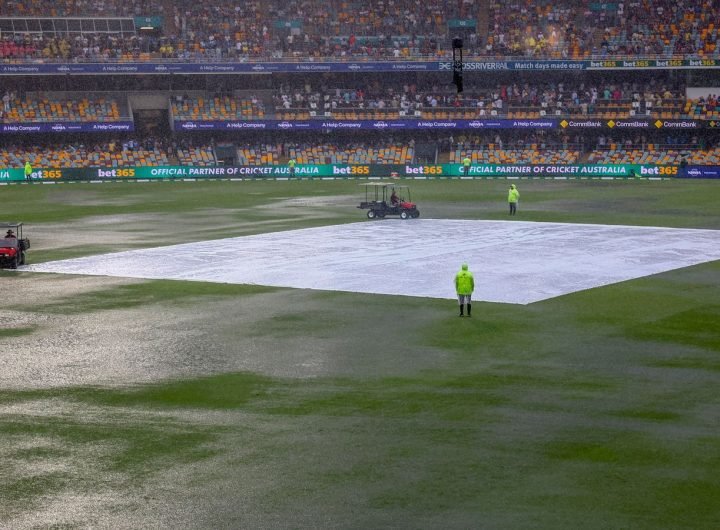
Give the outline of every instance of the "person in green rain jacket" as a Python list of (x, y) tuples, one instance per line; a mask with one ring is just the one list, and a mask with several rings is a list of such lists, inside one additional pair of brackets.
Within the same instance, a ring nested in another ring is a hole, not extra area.
[(462, 161), (462, 165), (463, 171), (464, 176), (468, 176), (469, 174), (470, 167), (472, 162), (470, 158), (466, 156)]
[(460, 311), (459, 317), (464, 316), (464, 306), (467, 306), (467, 316), (471, 317), (471, 296), (474, 290), (474, 279), (472, 274), (468, 269), (468, 264), (462, 264), (461, 270), (455, 275), (455, 285)]
[(515, 215), (517, 210), (517, 204), (520, 196), (519, 192), (514, 184), (511, 184), (508, 193), (509, 215)]

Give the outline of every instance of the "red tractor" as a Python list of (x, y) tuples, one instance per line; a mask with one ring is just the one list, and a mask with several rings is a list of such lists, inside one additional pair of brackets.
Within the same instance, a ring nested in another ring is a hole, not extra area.
[(23, 237), (22, 231), (23, 223), (0, 223), (0, 268), (8, 268), (15, 269), (20, 265), (24, 265), (26, 261), (25, 251), (30, 248), (30, 243), (29, 239)]
[(358, 208), (367, 210), (368, 219), (383, 218), (389, 215), (398, 215), (403, 219), (416, 218), (421, 215), (415, 203), (411, 202), (409, 186), (384, 183), (368, 183), (363, 186), (365, 186), (365, 201), (361, 202)]

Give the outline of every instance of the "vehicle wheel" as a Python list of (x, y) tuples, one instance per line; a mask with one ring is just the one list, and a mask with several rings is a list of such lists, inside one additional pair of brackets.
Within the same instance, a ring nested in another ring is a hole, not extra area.
[(368, 210), (367, 215), (368, 218), (370, 219), (374, 219), (376, 216), (376, 212), (373, 210)]
[(418, 218), (420, 216), (420, 212), (418, 211), (414, 211), (412, 217), (414, 218)]
[(16, 255), (12, 260), (10, 264), (10, 268), (13, 269), (17, 269), (18, 265), (18, 259)]
[(401, 219), (408, 219), (409, 217), (409, 216), (408, 212), (404, 210), (400, 214)]
[(385, 216), (385, 212), (377, 212), (376, 214), (378, 218), (384, 218)]
[(20, 265), (25, 265), (26, 263), (26, 256), (24, 252), (23, 251), (20, 255)]

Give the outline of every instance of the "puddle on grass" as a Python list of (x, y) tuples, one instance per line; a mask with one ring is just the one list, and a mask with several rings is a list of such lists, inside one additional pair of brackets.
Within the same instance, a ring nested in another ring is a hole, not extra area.
[[(31, 286), (26, 297), (14, 297), (12, 309), (0, 310), (0, 314), (13, 330), (11, 335), (0, 335), (0, 349), (8, 352), (0, 363), (0, 389), (44, 388), (89, 385), (117, 386), (230, 372), (250, 372), (276, 377), (303, 378), (351, 375), (377, 376), (407, 373), (409, 366), (418, 371), (443, 363), (446, 354), (417, 347), (412, 340), (392, 341), (405, 325), (419, 331), (437, 315), (432, 308), (407, 307), (403, 300), (294, 290), (276, 290), (257, 287), (258, 293), (202, 297), (203, 284), (192, 283), (191, 296), (177, 300), (165, 298), (164, 286), (156, 286), (157, 303), (152, 294), (141, 296), (143, 283), (136, 280), (123, 281), (89, 277), (80, 278), (69, 276), (69, 280), (51, 281), (52, 289)], [(397, 303), (399, 320), (405, 312), (414, 316), (403, 324), (388, 321), (378, 307)], [(328, 304), (340, 307), (348, 302), (358, 304), (348, 317), (341, 312), (327, 313)], [(98, 290), (103, 281), (116, 289)], [(228, 289), (243, 290), (254, 289), (229, 285)], [(222, 290), (223, 286), (212, 284), (207, 289)], [(173, 295), (175, 285), (166, 288)], [(22, 280), (37, 277), (22, 275)], [(359, 314), (363, 325), (355, 321)]]

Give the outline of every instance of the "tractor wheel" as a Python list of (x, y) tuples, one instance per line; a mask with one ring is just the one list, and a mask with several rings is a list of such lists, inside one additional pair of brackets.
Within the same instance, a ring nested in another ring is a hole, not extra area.
[(13, 269), (17, 269), (18, 265), (18, 257), (16, 256), (14, 256), (10, 264), (10, 268)]
[(415, 211), (414, 213), (413, 211), (412, 217), (414, 218), (418, 218), (420, 216), (420, 212), (419, 211)]
[(401, 219), (408, 219), (409, 217), (409, 213), (405, 210), (403, 210), (400, 214)]
[(377, 212), (377, 217), (380, 218), (384, 218), (385, 216), (385, 212), (379, 212), (381, 211)]
[(24, 252), (21, 252), (20, 256), (20, 260), (19, 264), (21, 265), (25, 265), (26, 263), (26, 256)]
[(367, 218), (370, 219), (374, 219), (376, 216), (376, 212), (373, 210), (368, 210), (367, 214)]

